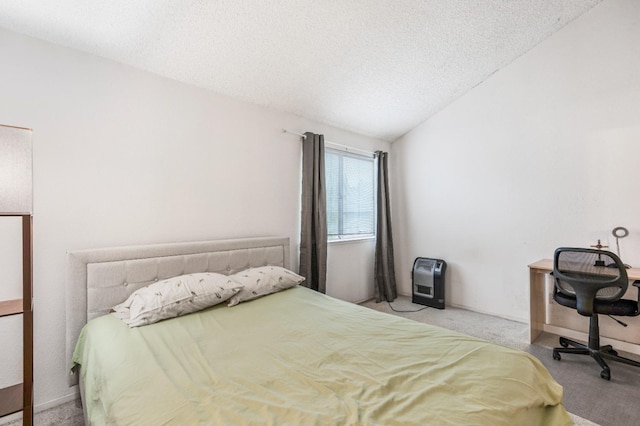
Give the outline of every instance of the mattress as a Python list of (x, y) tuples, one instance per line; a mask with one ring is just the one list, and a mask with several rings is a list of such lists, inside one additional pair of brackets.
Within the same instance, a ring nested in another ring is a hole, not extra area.
[(79, 367), (84, 391), (85, 416), (92, 425), (238, 425), (251, 424), (304, 425), (568, 425), (573, 423), (562, 405), (562, 388), (536, 358), (526, 353), (433, 326), (378, 312), (300, 287), (296, 287), (232, 307), (221, 305), (189, 315), (132, 329), (110, 314), (92, 320), (83, 328), (73, 356), (74, 367)]

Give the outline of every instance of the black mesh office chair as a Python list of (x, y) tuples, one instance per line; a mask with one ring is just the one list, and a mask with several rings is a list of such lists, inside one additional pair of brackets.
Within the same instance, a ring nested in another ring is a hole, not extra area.
[[(635, 316), (639, 315), (640, 294), (637, 301), (621, 298), (627, 290), (629, 283), (625, 266), (615, 254), (603, 250), (580, 248), (557, 248), (554, 254), (554, 267), (553, 276), (555, 281), (554, 300), (561, 305), (575, 309), (582, 315), (590, 317), (589, 338), (588, 346), (563, 337), (559, 339), (561, 347), (553, 349), (553, 359), (561, 360), (560, 353), (589, 354), (602, 367), (601, 377), (606, 380), (610, 380), (610, 370), (604, 358), (640, 367), (640, 363), (620, 356), (610, 345), (600, 346), (598, 314), (621, 316)], [(639, 286), (637, 281), (633, 284)]]

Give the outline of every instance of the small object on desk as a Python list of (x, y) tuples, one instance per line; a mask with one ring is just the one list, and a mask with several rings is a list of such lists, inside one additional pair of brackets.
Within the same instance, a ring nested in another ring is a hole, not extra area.
[[(592, 245), (589, 247), (596, 248), (597, 250), (601, 250), (604, 248), (608, 248), (608, 246), (606, 245), (602, 245), (600, 239), (598, 239), (596, 245)], [(594, 261), (594, 266), (604, 267), (606, 263), (602, 260), (600, 255), (598, 255), (598, 259)]]
[(601, 244), (601, 240), (599, 238), (596, 245), (590, 245), (590, 247), (597, 248), (595, 249), (602, 250), (604, 248), (608, 248), (608, 245), (605, 245)]
[[(620, 252), (619, 239), (627, 237), (629, 234), (629, 232), (627, 228), (618, 226), (620, 227), (615, 227), (612, 231), (612, 235), (616, 238), (616, 242), (617, 254), (620, 259), (621, 257)], [(623, 264), (627, 269), (631, 268), (631, 266), (627, 264)], [(616, 267), (613, 265), (607, 265), (610, 267)]]

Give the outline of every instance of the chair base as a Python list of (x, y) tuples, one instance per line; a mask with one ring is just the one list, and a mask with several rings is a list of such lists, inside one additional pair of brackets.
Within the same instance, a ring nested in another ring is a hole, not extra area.
[(604, 380), (610, 380), (610, 369), (604, 359), (607, 359), (638, 367), (640, 367), (640, 362), (619, 356), (617, 351), (614, 350), (611, 345), (599, 346), (598, 344), (594, 349), (588, 345), (583, 344), (564, 337), (560, 337), (559, 342), (562, 347), (553, 349), (553, 357), (556, 361), (561, 359), (560, 353), (578, 354), (585, 355), (590, 355), (598, 364), (602, 368), (600, 375)]

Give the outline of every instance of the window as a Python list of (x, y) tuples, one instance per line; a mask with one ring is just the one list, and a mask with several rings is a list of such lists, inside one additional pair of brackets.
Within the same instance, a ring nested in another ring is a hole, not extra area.
[(374, 190), (375, 182), (375, 170), (373, 158), (332, 149), (325, 149), (325, 166), (328, 240), (335, 240), (366, 237), (374, 236), (375, 216)]

